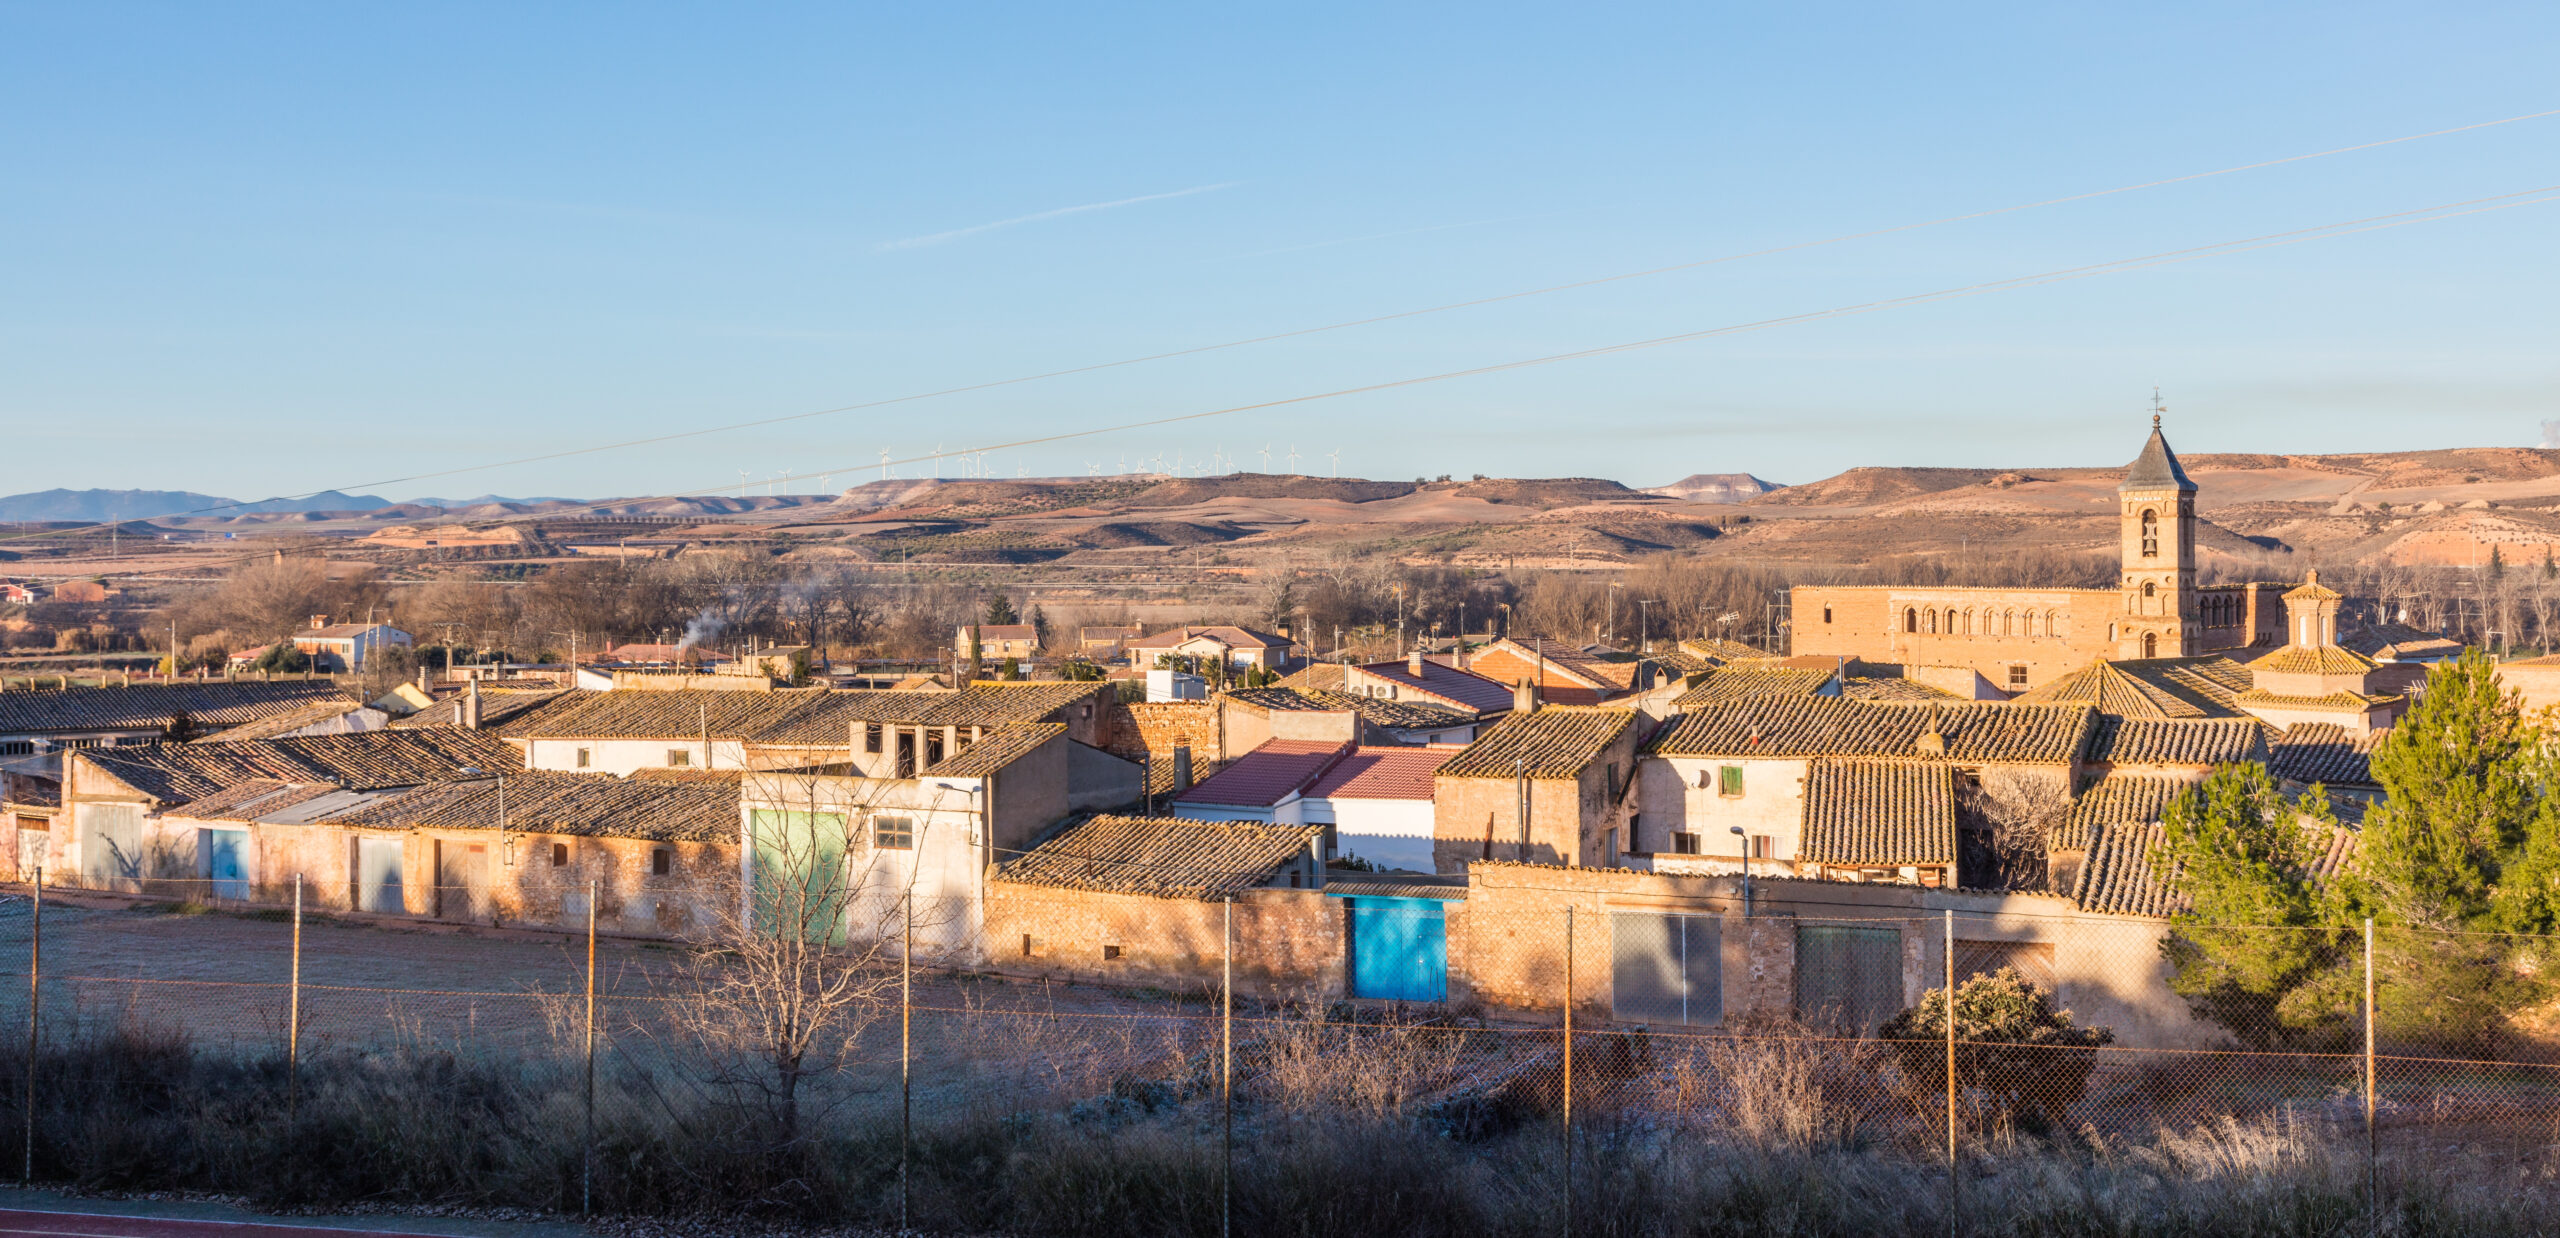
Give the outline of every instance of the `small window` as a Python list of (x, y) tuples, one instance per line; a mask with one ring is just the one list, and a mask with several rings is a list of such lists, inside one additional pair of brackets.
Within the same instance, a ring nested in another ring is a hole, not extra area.
[(672, 850), (661, 848), (653, 850), (651, 860), (651, 871), (653, 875), (662, 876), (670, 874), (672, 867)]
[(1027, 958), (1034, 957), (1034, 938), (1032, 934), (1026, 933), (1022, 935), (1021, 948), (1022, 957)]
[(873, 819), (875, 847), (883, 849), (910, 850), (914, 847), (914, 834), (912, 818), (880, 816)]
[(1697, 834), (1688, 832), (1676, 832), (1671, 836), (1674, 854), (1687, 855), (1695, 855), (1700, 853), (1700, 839)]
[(591, 749), (584, 747), (580, 747), (575, 750), (574, 757), (574, 766), (581, 769), (591, 767)]
[(1774, 837), (1766, 834), (1749, 835), (1749, 854), (1754, 859), (1769, 859), (1774, 857)]
[(690, 749), (677, 748), (668, 750), (666, 763), (668, 767), (689, 767), (691, 754)]
[(2012, 664), (2007, 669), (2007, 686), (2010, 691), (2023, 691), (2028, 685), (2028, 667), (2023, 664)]
[(1906, 608), (1904, 619), (1904, 632), (1909, 633), (1918, 633), (1917, 611), (1912, 608)]
[(553, 867), (564, 867), (568, 864), (569, 856), (569, 847), (564, 843), (555, 842), (550, 847), (551, 863)]
[(875, 722), (865, 724), (864, 737), (864, 749), (866, 753), (876, 754), (883, 751), (883, 729), (880, 723)]
[(945, 757), (945, 743), (943, 734), (937, 731), (927, 733), (925, 744), (925, 764), (929, 767), (940, 763)]
[(1619, 798), (1621, 793), (1619, 766), (1613, 762), (1606, 765), (1606, 787), (1608, 798), (1613, 802)]
[(1737, 765), (1726, 765), (1719, 770), (1718, 781), (1719, 795), (1726, 797), (1741, 797), (1744, 793), (1744, 769)]
[(1115, 944), (1107, 944), (1102, 947), (1102, 957), (1106, 960), (1116, 960), (1122, 957), (1122, 947)]

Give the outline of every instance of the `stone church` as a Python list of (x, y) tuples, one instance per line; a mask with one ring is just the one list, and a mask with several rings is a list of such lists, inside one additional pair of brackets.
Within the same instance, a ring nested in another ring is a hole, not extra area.
[(2155, 420), (2151, 435), (2119, 486), (2120, 582), (2113, 589), (1973, 587), (1799, 586), (1792, 589), (1792, 653), (1901, 665), (1907, 674), (1984, 700), (2031, 691), (2096, 661), (2194, 657), (2282, 646), (2288, 642), (2282, 584), (2253, 583), (2200, 586), (2196, 578), (2196, 484), (2187, 476)]

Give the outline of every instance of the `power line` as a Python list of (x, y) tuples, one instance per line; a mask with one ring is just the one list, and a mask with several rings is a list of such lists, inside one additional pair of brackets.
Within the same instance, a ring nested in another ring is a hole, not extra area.
[[(1663, 347), (1669, 345), (1972, 297), (1989, 293), (2128, 272), (2526, 206), (2560, 199), (2560, 184), (2115, 260), (1963, 285), (1914, 294), (1528, 358), (1239, 405), (971, 447), (968, 451), (1006, 450), (1373, 393)], [(486, 527), (548, 519), (632, 501), (627, 497), (479, 523)], [(857, 466), (833, 464), (784, 478), (797, 479), (822, 471), (843, 472)], [(919, 462), (937, 457), (920, 456), (886, 461), (892, 465)], [(197, 570), (239, 559), (160, 570)], [(681, 494), (710, 494), (721, 488), (718, 484)], [(145, 571), (125, 574), (135, 576), (159, 574)]]
[[(1145, 355), (773, 417), (333, 487), (341, 491), (368, 489), (675, 441), (1060, 378), (1351, 329), (1845, 243), (2151, 189), (2556, 116), (2558, 108), (2453, 127), (1921, 221), (1512, 292)], [(185, 517), (276, 501), (276, 499), (232, 502), (137, 519)], [(944, 453), (886, 462), (891, 465), (943, 458)], [(291, 501), (329, 492), (325, 489), (279, 498)]]

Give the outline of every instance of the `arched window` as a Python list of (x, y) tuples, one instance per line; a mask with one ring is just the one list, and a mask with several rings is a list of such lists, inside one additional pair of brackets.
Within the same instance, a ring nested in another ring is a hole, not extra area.
[(2158, 550), (2157, 517), (2154, 511), (2146, 509), (2141, 513), (2140, 524), (2141, 554), (2146, 557), (2157, 556)]
[(1916, 609), (1906, 608), (1905, 617), (1905, 633), (1914, 633), (1918, 632), (1918, 621)]
[(1962, 619), (1961, 633), (1968, 636), (1973, 634), (1974, 626), (1974, 614), (1969, 608), (1963, 612)]
[(1938, 630), (1938, 621), (1936, 609), (1926, 612), (1926, 631), (1931, 634), (1935, 634)]
[(2015, 635), (2015, 613), (2011, 611), (2003, 611), (2000, 620), (2000, 634), (2005, 637)]
[(2155, 582), (2145, 581), (2142, 586), (2142, 597), (2148, 602), (2156, 597)]
[(2145, 632), (2142, 638), (2142, 656), (2147, 659), (2157, 657), (2157, 633)]

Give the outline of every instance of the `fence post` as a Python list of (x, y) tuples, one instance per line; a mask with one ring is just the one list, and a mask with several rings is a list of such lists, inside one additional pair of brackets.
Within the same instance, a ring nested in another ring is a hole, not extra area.
[(2364, 1054), (2365, 1093), (2364, 1100), (2368, 1171), (2368, 1233), (2378, 1233), (2379, 1212), (2376, 1113), (2378, 1082), (2376, 1073), (2375, 1028), (2374, 920), (2367, 916), (2364, 926)]
[(1573, 1022), (1575, 987), (1575, 927), (1574, 908), (1570, 905), (1566, 906), (1562, 1072), (1562, 1098), (1564, 1157), (1564, 1233), (1570, 1238), (1573, 1229), (1575, 1175), (1574, 1170), (1573, 1111), (1574, 1080), (1573, 1075)]
[(31, 910), (30, 1001), (27, 1039), (26, 1103), (22, 1173), (22, 1186), (31, 1184), (32, 1176), (39, 1028), (41, 960), (41, 900), (43, 868), (39, 865), (35, 868)]
[(588, 903), (585, 982), (584, 1051), (584, 1134), (582, 1148), (581, 1215), (591, 1215), (595, 1133), (596, 970), (598, 907), (600, 896), (600, 881), (591, 878)]
[(1945, 985), (1945, 1060), (1946, 1082), (1945, 1105), (1949, 1219), (1948, 1229), (1951, 1236), (1961, 1233), (1961, 1203), (1958, 1153), (1956, 1043), (1957, 1036), (1955, 946), (1952, 909), (1944, 911), (1943, 958)]
[(298, 1053), (300, 970), (303, 898), (303, 875), (297, 872), (295, 881), (290, 953), (287, 1041), (288, 1127), (289, 1135), (298, 1128)]
[(1231, 1191), (1233, 1135), (1232, 1078), (1233, 914), (1232, 896), (1224, 905), (1222, 964), (1220, 1091), (1222, 1107), (1221, 1218), (1221, 1238), (1232, 1238), (1232, 1198)]
[(910, 883), (902, 903), (903, 923), (901, 941), (901, 1082), (902, 1101), (899, 1174), (900, 1228), (902, 1233), (911, 1231), (910, 1196), (911, 1120), (912, 1110), (911, 1030), (912, 1010), (911, 977), (913, 887)]

